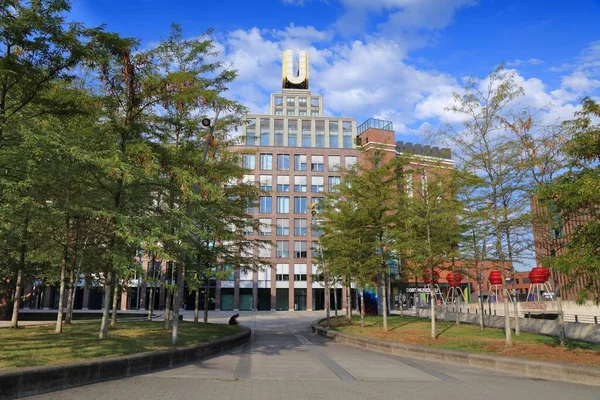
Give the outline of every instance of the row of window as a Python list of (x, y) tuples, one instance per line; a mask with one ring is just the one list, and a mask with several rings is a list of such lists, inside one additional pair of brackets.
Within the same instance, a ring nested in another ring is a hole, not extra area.
[[(283, 97), (285, 96), (274, 96), (274, 106), (283, 106), (284, 102), (289, 107), (296, 106), (296, 97), (289, 96)], [(312, 97), (309, 99), (305, 97), (298, 97), (298, 107), (307, 107), (309, 101), (311, 107), (319, 107), (319, 97)]]
[[(307, 197), (302, 196), (293, 198), (293, 214), (307, 214), (309, 206), (307, 202)], [(290, 214), (290, 196), (276, 196), (276, 212), (282, 214)], [(270, 196), (259, 196), (259, 213), (264, 214), (271, 214), (273, 211), (273, 203), (272, 205), (273, 198)], [(318, 197), (313, 197), (311, 200), (311, 204), (316, 203), (318, 204), (323, 199)], [(254, 209), (251, 205), (246, 211), (249, 213), (254, 213)]]
[[(276, 236), (290, 236), (290, 220), (286, 218), (276, 218), (275, 232)], [(293, 219), (293, 232), (294, 236), (308, 236), (308, 219)], [(273, 232), (272, 227), (272, 218), (260, 218), (259, 221), (260, 224), (259, 228), (258, 235), (263, 236), (272, 236)], [(316, 227), (322, 223), (318, 219), (312, 227), (312, 232), (313, 236), (321, 236), (321, 231)], [(252, 235), (253, 231), (251, 227), (244, 232), (244, 235)]]
[[(308, 258), (307, 241), (299, 240), (295, 240), (293, 243), (293, 251), (292, 255), (294, 259), (301, 259)], [(286, 240), (277, 240), (275, 242), (276, 258), (282, 259), (286, 259), (290, 258), (290, 242)], [(258, 257), (263, 258), (273, 258), (272, 249), (272, 244), (260, 244), (258, 250)], [(318, 247), (318, 242), (313, 240), (311, 249), (313, 253), (313, 257), (318, 256), (315, 252)]]
[[(294, 192), (300, 193), (304, 193), (308, 191), (308, 176), (293, 176), (293, 182)], [(290, 176), (276, 176), (276, 192), (290, 192)], [(316, 193), (320, 193), (324, 192), (324, 185), (325, 177), (321, 176), (312, 176), (310, 184), (311, 192)], [(272, 191), (274, 184), (272, 175), (259, 175), (259, 183), (261, 191)], [(336, 192), (336, 188), (340, 183), (342, 179), (338, 176), (328, 176), (328, 192)], [(249, 184), (255, 183), (254, 179), (254, 175), (244, 175), (243, 182)]]
[[(260, 126), (258, 130), (259, 136), (257, 136), (257, 118), (248, 118), (246, 125), (246, 145), (259, 145), (266, 146), (270, 145), (270, 139), (273, 135), (273, 144), (276, 146), (284, 146), (284, 119), (273, 119), (273, 129), (270, 125), (270, 119), (266, 118), (259, 118)], [(301, 143), (303, 147), (311, 147), (312, 144), (313, 120), (289, 120), (287, 128), (287, 146), (296, 147)], [(315, 147), (326, 147), (326, 139), (328, 139), (328, 147), (333, 148), (339, 148), (339, 130), (340, 126), (339, 121), (335, 120), (328, 121), (329, 133), (326, 138), (325, 126), (326, 120), (314, 120)], [(352, 121), (342, 121), (341, 127), (343, 136), (342, 143), (344, 148), (353, 148)]]
[[(307, 264), (293, 264), (293, 275), (294, 281), (306, 281), (309, 272)], [(289, 281), (290, 275), (290, 268), (289, 264), (276, 264), (275, 269), (276, 281)], [(272, 278), (272, 270), (270, 267), (266, 267), (257, 271), (257, 281), (270, 281)], [(240, 281), (252, 281), (254, 277), (253, 271), (245, 271), (240, 268)], [(225, 271), (229, 273), (225, 280), (234, 281), (235, 273), (234, 267), (230, 266), (225, 268)], [(313, 276), (318, 274), (318, 266), (313, 264), (311, 271)]]
[[(310, 158), (310, 170), (316, 172), (321, 172), (325, 171), (324, 159), (324, 155), (312, 155)], [(291, 166), (290, 162), (292, 157), (288, 154), (276, 154), (277, 166), (277, 170), (282, 171), (289, 171)], [(259, 156), (259, 164), (260, 170), (273, 170), (273, 154), (269, 153), (261, 153)], [(308, 155), (298, 154), (293, 157), (295, 171), (307, 171), (308, 167)], [(341, 167), (341, 156), (331, 154), (328, 158), (328, 171), (339, 171)], [(242, 160), (242, 166), (247, 169), (256, 169), (256, 154), (244, 154)], [(344, 161), (344, 166), (347, 170), (357, 163), (357, 156), (345, 156)]]

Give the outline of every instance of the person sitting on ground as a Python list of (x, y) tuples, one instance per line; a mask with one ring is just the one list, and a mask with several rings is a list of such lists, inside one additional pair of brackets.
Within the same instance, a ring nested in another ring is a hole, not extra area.
[(239, 314), (234, 314), (229, 320), (229, 325), (239, 325), (239, 321), (238, 323), (237, 319), (239, 316)]

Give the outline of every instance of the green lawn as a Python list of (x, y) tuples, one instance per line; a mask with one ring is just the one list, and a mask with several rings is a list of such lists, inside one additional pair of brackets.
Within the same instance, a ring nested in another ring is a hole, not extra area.
[(411, 316), (401, 317), (396, 315), (388, 317), (388, 332), (382, 332), (382, 317), (376, 316), (365, 316), (365, 328), (360, 327), (360, 317), (354, 317), (351, 325), (341, 318), (332, 320), (332, 328), (337, 331), (395, 342), (410, 343), (447, 349), (512, 356), (517, 357), (562, 362), (600, 367), (600, 344), (593, 344), (581, 341), (568, 340), (566, 348), (560, 348), (558, 338), (542, 335), (522, 333), (518, 336), (513, 334), (514, 347), (506, 348), (504, 344), (505, 335), (502, 329), (486, 328), (482, 332), (478, 325), (462, 324), (456, 326), (454, 322), (442, 321), (436, 321), (436, 329), (437, 339), (430, 339), (431, 328), (430, 320)]
[[(63, 334), (56, 334), (53, 326), (46, 326), (24, 327), (17, 330), (7, 329), (0, 329), (0, 370), (20, 367), (57, 364), (108, 357), (113, 357), (156, 350), (161, 350), (171, 348), (171, 331), (164, 330), (164, 322), (123, 322), (109, 329), (108, 340), (98, 341), (99, 323), (93, 323), (66, 325)], [(182, 346), (199, 343), (234, 334), (239, 332), (239, 327), (219, 324), (198, 324), (180, 321), (179, 326), (178, 345)]]

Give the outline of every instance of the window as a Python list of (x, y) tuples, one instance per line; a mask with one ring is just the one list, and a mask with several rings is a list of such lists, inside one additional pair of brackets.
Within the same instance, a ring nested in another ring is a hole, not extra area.
[(275, 96), (274, 99), (274, 105), (277, 106), (283, 106), (283, 97), (281, 96)]
[(267, 191), (272, 191), (273, 181), (272, 175), (260, 175), (260, 190)]
[(342, 121), (342, 131), (344, 135), (352, 135), (352, 122), (350, 121)]
[(286, 214), (290, 212), (290, 200), (288, 196), (278, 196), (277, 199), (277, 213), (286, 213)]
[(307, 242), (305, 241), (294, 241), (294, 258), (298, 259), (299, 258), (307, 258)]
[(316, 120), (315, 123), (315, 141), (316, 139), (315, 146), (318, 147), (325, 147), (325, 121), (323, 120)]
[(321, 227), (323, 223), (323, 220), (315, 219), (313, 224), (311, 226), (311, 232), (313, 236), (317, 236), (317, 237), (322, 235), (322, 232)]
[(276, 235), (279, 236), (288, 236), (289, 234), (289, 219), (285, 218), (286, 219), (279, 219), (279, 217), (276, 221)]
[(304, 109), (300, 109), (298, 113), (299, 116), (307, 116), (307, 111)]
[(315, 193), (319, 193), (324, 192), (324, 177), (320, 176), (312, 176), (311, 181), (311, 191)]
[(294, 235), (297, 236), (307, 236), (307, 220), (305, 219), (294, 219)]
[(246, 199), (246, 213), (250, 214), (254, 213), (254, 205), (255, 205), (253, 201), (249, 199)]
[(280, 192), (289, 192), (290, 190), (289, 180), (289, 176), (278, 176), (277, 179), (277, 191)]
[(293, 109), (287, 109), (286, 114), (288, 116), (294, 116), (295, 114), (295, 110)]
[(255, 169), (255, 158), (256, 158), (254, 154), (244, 154), (242, 164), (243, 168), (250, 169)]
[(319, 111), (317, 110), (311, 110), (311, 116), (315, 116), (315, 117), (319, 116)]
[(307, 212), (307, 206), (306, 202), (307, 198), (305, 197), (295, 197), (294, 200), (294, 213), (297, 214), (306, 214)]
[(281, 108), (277, 108), (276, 107), (274, 115), (275, 114), (277, 116), (282, 116), (283, 114), (283, 109)]
[(258, 256), (261, 258), (271, 258), (272, 256), (272, 244), (270, 243), (261, 243), (258, 247)]
[(287, 241), (276, 241), (276, 257), (279, 258), (289, 258), (289, 242)]
[(289, 281), (289, 264), (276, 264), (276, 280), (279, 281)]
[(421, 187), (422, 193), (421, 191), (422, 196), (427, 196), (427, 176), (424, 174), (422, 174), (421, 177)]
[(307, 177), (305, 176), (295, 176), (294, 179), (294, 191), (297, 192), (307, 192)]
[(323, 172), (324, 170), (324, 156), (320, 155), (315, 155), (311, 156), (311, 171), (318, 172)]
[(298, 106), (301, 107), (307, 107), (307, 98), (304, 98), (300, 97), (302, 98), (298, 98)]
[(343, 121), (342, 123), (343, 143), (343, 147), (346, 148), (351, 148), (353, 147), (352, 126), (352, 122), (350, 121)]
[(256, 118), (248, 118), (246, 121), (246, 145), (256, 145)]
[(297, 281), (306, 281), (307, 279), (307, 265), (305, 264), (295, 264), (294, 267), (294, 280)]
[(287, 105), (288, 107), (292, 106), (291, 107), (295, 106), (295, 98), (293, 97), (287, 97)]
[(343, 148), (352, 148), (352, 136), (343, 135)]
[(259, 198), (259, 213), (271, 213), (272, 211), (272, 198), (269, 196), (262, 196), (260, 197)]
[(406, 178), (406, 193), (409, 198), (412, 198), (413, 196), (413, 178), (412, 174), (407, 174), (405, 180)]
[(302, 120), (302, 146), (305, 147), (310, 147), (311, 145), (311, 120)]
[(331, 176), (328, 178), (328, 188), (329, 192), (336, 192), (338, 191), (337, 186), (339, 186), (341, 183), (341, 177)]
[(329, 140), (329, 148), (339, 148), (339, 138), (337, 132), (333, 134), (330, 133)]
[(263, 282), (272, 280), (271, 279), (271, 266), (267, 265), (262, 267), (258, 270), (258, 273), (257, 280)]
[(297, 146), (297, 138), (298, 130), (297, 121), (295, 120), (290, 120), (292, 121), (288, 121), (288, 146), (295, 147)]
[(281, 119), (275, 119), (274, 122), (274, 145), (277, 146), (283, 146), (284, 144), (284, 127), (283, 120)]
[(277, 157), (277, 169), (280, 171), (289, 171), (290, 169), (290, 155), (286, 154), (278, 154)]
[(263, 146), (267, 146), (269, 145), (270, 133), (270, 120), (265, 118), (261, 118), (260, 121), (260, 145)]
[(357, 162), (357, 157), (353, 156), (346, 156), (345, 159), (345, 168), (348, 169), (352, 168)]
[(224, 271), (227, 275), (225, 280), (230, 281), (234, 281), (235, 277), (235, 270), (233, 266), (224, 266)]
[(252, 225), (248, 225), (243, 228), (242, 234), (246, 236), (253, 235), (253, 229)]
[(259, 229), (258, 234), (261, 236), (270, 236), (272, 235), (272, 231), (271, 227), (272, 221), (270, 218), (260, 218), (259, 221)]
[(272, 154), (260, 154), (260, 169), (263, 170), (272, 170), (272, 164), (273, 158)]
[(243, 267), (241, 268), (240, 269), (240, 281), (253, 281), (253, 277), (254, 273), (252, 270), (244, 269), (244, 267)]
[(255, 182), (255, 176), (253, 175), (248, 174), (244, 174), (242, 179), (242, 183), (244, 184), (253, 185)]
[(328, 171), (330, 171), (334, 172), (339, 170), (340, 169), (341, 161), (341, 157), (339, 156), (328, 156)]
[(307, 171), (307, 156), (305, 155), (295, 155), (294, 158), (294, 167), (295, 171)]
[(311, 98), (311, 107), (319, 107), (319, 98)]

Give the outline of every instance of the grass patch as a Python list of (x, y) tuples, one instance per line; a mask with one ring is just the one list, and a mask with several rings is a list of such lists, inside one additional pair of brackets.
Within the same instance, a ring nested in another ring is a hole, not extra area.
[[(505, 347), (505, 335), (502, 329), (486, 328), (482, 332), (477, 325), (463, 324), (456, 326), (454, 322), (446, 321), (436, 321), (436, 331), (437, 339), (431, 339), (431, 322), (427, 319), (408, 316), (399, 316), (393, 315), (388, 317), (388, 332), (382, 332), (382, 316), (365, 316), (365, 328), (360, 327), (360, 317), (354, 317), (350, 325), (344, 318), (332, 319), (331, 324), (333, 330), (341, 332), (395, 342), (401, 342), (454, 350), (510, 356), (547, 361), (562, 362), (579, 365), (600, 367), (600, 345), (576, 340), (568, 340), (566, 347), (560, 347), (558, 338), (538, 334), (522, 333), (518, 336), (512, 335), (514, 346), (510, 348)], [(325, 327), (325, 321), (320, 324)]]
[[(9, 329), (0, 329), (0, 370), (22, 367), (56, 364), (119, 356), (171, 348), (171, 330), (164, 330), (164, 322), (147, 322), (123, 322), (109, 329), (108, 338), (102, 342), (98, 340), (99, 324), (80, 324), (66, 325), (62, 334), (56, 334), (53, 326), (24, 327), (17, 330)], [(178, 346), (182, 346), (201, 343), (240, 332), (239, 327), (219, 324), (207, 324), (179, 321)]]

